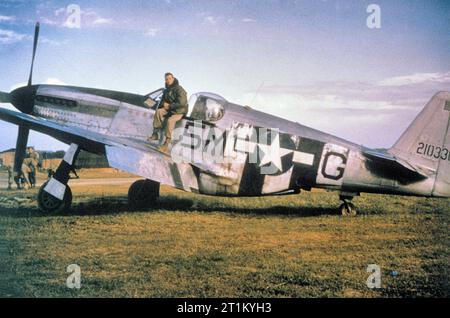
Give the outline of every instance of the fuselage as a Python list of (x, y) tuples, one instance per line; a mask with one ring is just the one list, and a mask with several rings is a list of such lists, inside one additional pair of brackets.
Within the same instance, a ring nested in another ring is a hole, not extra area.
[[(196, 133), (201, 140), (200, 152), (206, 152), (212, 143), (203, 139), (213, 130), (224, 132), (220, 146), (224, 151), (221, 155), (223, 160), (192, 163), (194, 174), (197, 179), (195, 191), (206, 194), (233, 196), (249, 196), (291, 193), (297, 193), (300, 189), (323, 188), (352, 193), (367, 192), (433, 196), (434, 176), (414, 180), (406, 179), (383, 167), (363, 154), (364, 147), (326, 133), (271, 115), (256, 110), (231, 103), (215, 95), (200, 94), (191, 108), (191, 114), (177, 124), (180, 145), (195, 138)], [(99, 89), (67, 86), (43, 85), (35, 85), (12, 92), (16, 108), (28, 114), (64, 125), (119, 138), (126, 138), (144, 142), (152, 132), (152, 122), (156, 106), (150, 107), (145, 104), (147, 96)], [(201, 133), (194, 129), (201, 121)], [(254, 162), (250, 161), (250, 157), (255, 158)], [(218, 116), (215, 111), (222, 112)], [(145, 175), (147, 179), (152, 175)]]

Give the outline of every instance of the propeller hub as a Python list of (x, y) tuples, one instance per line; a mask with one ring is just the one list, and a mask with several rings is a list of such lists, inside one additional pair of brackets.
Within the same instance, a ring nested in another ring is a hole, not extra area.
[(34, 86), (26, 86), (18, 88), (14, 90), (10, 93), (11, 97), (11, 104), (16, 108), (22, 112), (27, 114), (31, 114), (33, 112), (37, 90), (37, 86), (33, 85)]

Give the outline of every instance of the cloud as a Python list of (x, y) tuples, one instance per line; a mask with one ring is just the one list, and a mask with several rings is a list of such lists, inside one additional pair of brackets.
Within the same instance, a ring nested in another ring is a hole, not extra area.
[(40, 23), (43, 24), (53, 26), (58, 26), (60, 23), (60, 21), (53, 20), (45, 17), (41, 17), (39, 20)]
[(450, 82), (450, 72), (445, 73), (416, 73), (411, 75), (392, 77), (379, 82), (378, 84), (382, 86), (400, 86), (416, 84), (430, 83), (446, 83)]
[(5, 22), (14, 22), (16, 20), (15, 16), (8, 16), (0, 15), (0, 23)]
[(23, 7), (23, 6), (28, 4), (29, 2), (29, 0), (4, 0), (0, 1), (0, 7), (7, 8), (14, 8)]
[(390, 146), (398, 137), (436, 92), (450, 89), (450, 71), (442, 73), (419, 73), (388, 78), (381, 81), (366, 82), (348, 81), (336, 81), (320, 82), (308, 85), (275, 85), (262, 87), (258, 92), (247, 92), (242, 99), (254, 108), (310, 126), (356, 142), (381, 147)]
[(113, 20), (111, 19), (99, 17), (98, 17), (91, 23), (94, 25), (103, 25), (112, 24), (113, 22)]
[(45, 82), (44, 83), (44, 84), (51, 85), (67, 85), (66, 83), (61, 80), (57, 78), (47, 78)]
[[(228, 23), (233, 23), (234, 19), (230, 17), (228, 18), (221, 16), (214, 16), (207, 13), (200, 13), (199, 15), (203, 17), (203, 23), (208, 24), (214, 26), (218, 25), (219, 21), (225, 20)], [(241, 22), (246, 23), (253, 23), (257, 22), (257, 20), (253, 18), (247, 17), (240, 19)], [(239, 18), (238, 20), (235, 21), (239, 21)]]
[[(56, 8), (44, 7), (46, 8), (40, 8), (39, 12), (40, 16), (40, 20), (42, 24), (67, 28), (73, 28), (75, 27), (72, 20), (75, 19), (76, 12), (68, 12), (68, 8), (64, 7)], [(88, 8), (83, 10), (80, 9), (79, 14), (80, 27), (97, 27), (114, 24), (114, 20), (103, 16), (91, 8)], [(41, 14), (44, 12), (45, 10), (45, 14)]]
[(66, 12), (66, 8), (59, 8), (55, 10), (54, 13), (55, 16), (58, 16), (65, 13)]
[(59, 46), (64, 45), (68, 43), (68, 40), (59, 41), (55, 40), (42, 36), (41, 36), (39, 40), (40, 43), (43, 44), (47, 44), (51, 46)]
[(204, 18), (204, 22), (211, 25), (216, 25), (218, 21), (218, 18), (213, 16), (205, 16)]
[[(12, 44), (23, 41), (24, 40), (30, 40), (30, 42), (33, 38), (31, 35), (27, 34), (23, 34), (15, 32), (16, 31), (0, 29), (0, 44)], [(39, 40), (40, 44), (48, 44), (53, 46), (57, 46), (68, 43), (67, 42), (67, 41), (68, 40), (60, 41), (53, 40), (44, 36), (41, 36)]]
[(89, 8), (85, 10), (81, 10), (81, 20), (82, 26), (93, 27), (98, 26), (109, 25), (114, 23), (113, 19), (104, 17), (97, 12), (90, 8)]
[(159, 31), (159, 29), (157, 28), (149, 28), (151, 29), (147, 29), (144, 33), (145, 36), (150, 37), (155, 37)]
[(0, 29), (0, 44), (11, 44), (19, 42), (28, 38), (29, 37), (25, 34), (18, 33), (14, 31), (10, 30)]

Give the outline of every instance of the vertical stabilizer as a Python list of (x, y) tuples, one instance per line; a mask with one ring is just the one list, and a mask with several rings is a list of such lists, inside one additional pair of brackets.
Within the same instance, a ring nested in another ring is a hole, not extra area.
[(439, 92), (432, 98), (390, 150), (388, 152), (414, 165), (418, 165), (426, 167), (436, 171), (436, 179), (433, 191), (433, 196), (450, 196), (450, 137), (449, 133), (450, 115), (450, 92)]

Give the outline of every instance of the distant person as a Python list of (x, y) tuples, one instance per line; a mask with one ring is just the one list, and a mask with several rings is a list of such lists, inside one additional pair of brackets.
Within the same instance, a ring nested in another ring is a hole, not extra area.
[(22, 174), (20, 180), (20, 184), (19, 188), (27, 189), (32, 188), (32, 185), (30, 179), (30, 174), (32, 170), (32, 159), (28, 157), (24, 159), (21, 168), (21, 172)]
[(30, 170), (29, 175), (29, 181), (32, 188), (35, 187), (36, 183), (36, 172), (37, 172), (40, 165), (39, 157), (39, 153), (32, 147), (28, 147), (27, 150), (27, 155), (30, 160), (29, 163)]
[(6, 189), (10, 190), (12, 189), (13, 179), (14, 171), (13, 173), (13, 168), (11, 166), (7, 166), (8, 178), (8, 188)]
[(165, 121), (167, 121), (165, 135), (165, 141), (159, 148), (162, 152), (167, 152), (172, 138), (172, 134), (176, 123), (186, 115), (188, 111), (187, 93), (179, 83), (172, 73), (165, 73), (165, 89), (162, 97), (154, 116), (153, 123), (153, 133), (151, 137), (149, 137), (149, 141), (158, 141), (160, 137), (159, 132), (163, 129)]
[(54, 170), (50, 168), (48, 169), (47, 170), (47, 178), (48, 180), (52, 178), (54, 174)]

